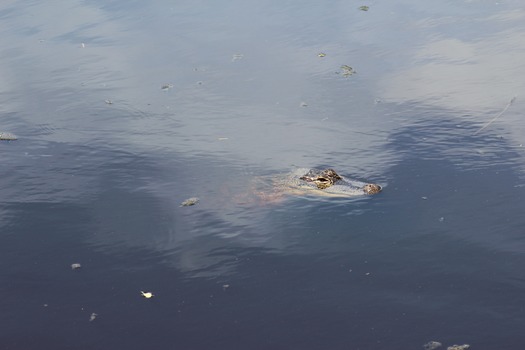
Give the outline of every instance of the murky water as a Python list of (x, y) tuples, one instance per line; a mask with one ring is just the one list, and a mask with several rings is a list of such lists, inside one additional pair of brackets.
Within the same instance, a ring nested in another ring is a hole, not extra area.
[[(470, 344), (472, 349), (520, 349), (525, 340), (522, 331), (525, 320), (524, 158), (525, 128), (522, 118), (525, 65), (525, 8), (520, 1), (382, 1), (350, 3), (227, 1), (158, 1), (60, 2), (4, 1), (0, 6), (0, 131), (19, 136), (17, 141), (0, 141), (0, 274), (0, 349), (416, 349), (433, 340), (444, 346)], [(332, 167), (345, 176), (381, 184), (385, 190), (377, 196), (342, 199), (254, 193), (253, 179), (279, 174), (299, 167)], [(181, 208), (181, 201), (198, 196), (198, 204)], [(346, 76), (340, 67), (350, 65), (357, 73)], [(152, 299), (142, 298), (140, 291), (153, 292)]]

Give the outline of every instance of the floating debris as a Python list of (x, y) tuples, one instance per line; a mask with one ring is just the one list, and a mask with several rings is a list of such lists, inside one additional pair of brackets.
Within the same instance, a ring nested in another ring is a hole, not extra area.
[(199, 198), (195, 197), (192, 197), (187, 199), (181, 203), (180, 207), (188, 206), (192, 206), (198, 203), (199, 202)]
[(89, 322), (92, 322), (97, 318), (98, 314), (94, 313), (93, 313), (90, 315)]
[(347, 77), (356, 73), (356, 71), (350, 66), (346, 65), (342, 65), (341, 68), (341, 74), (345, 77)]
[(306, 107), (309, 105), (305, 102), (301, 102), (300, 106), (302, 107)]
[(141, 294), (144, 298), (149, 299), (153, 297), (154, 296), (151, 292), (147, 292), (141, 291)]
[(227, 137), (218, 137), (217, 139), (220, 141), (224, 141), (230, 139)]
[(109, 105), (113, 104), (113, 101), (109, 99), (107, 99), (106, 98), (105, 103)]
[(81, 47), (84, 48), (85, 48), (86, 44), (85, 46), (85, 43), (81, 43)]
[(161, 86), (161, 90), (166, 91), (172, 88), (173, 88), (173, 84), (166, 84)]
[(222, 287), (224, 291), (231, 286), (228, 284), (223, 284)]
[(359, 10), (363, 11), (367, 11), (369, 10), (369, 6), (363, 5), (365, 6), (361, 6), (360, 5)]
[(72, 270), (76, 270), (81, 268), (81, 264), (79, 263), (73, 263), (72, 265), (71, 263), (71, 268)]
[(4, 140), (8, 141), (17, 140), (18, 138), (17, 136), (11, 133), (7, 132), (0, 132), (0, 140)]
[(318, 55), (318, 57), (322, 57), (321, 58), (326, 56), (326, 54), (322, 52), (321, 51)]
[(464, 350), (469, 348), (471, 346), (468, 344), (465, 344), (461, 345), (454, 345), (447, 347), (447, 350)]
[(423, 345), (423, 348), (426, 350), (432, 350), (437, 349), (437, 348), (442, 346), (442, 343), (435, 341), (431, 341)]
[(234, 62), (234, 61), (242, 59), (245, 56), (242, 54), (234, 54), (232, 57), (232, 62)]
[(426, 200), (429, 198), (425, 196), (424, 196), (422, 197), (421, 198), (421, 199)]

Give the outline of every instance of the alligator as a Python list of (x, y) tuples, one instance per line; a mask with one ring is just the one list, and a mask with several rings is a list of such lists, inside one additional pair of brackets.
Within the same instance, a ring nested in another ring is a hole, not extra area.
[(253, 189), (255, 194), (264, 201), (273, 202), (286, 195), (312, 196), (325, 197), (342, 197), (342, 198), (376, 194), (382, 191), (382, 186), (372, 183), (368, 183), (357, 180), (344, 177), (340, 175), (333, 169), (315, 169), (299, 168), (289, 173), (278, 175), (258, 178)]
[[(364, 183), (360, 181), (344, 178), (338, 174), (332, 169), (326, 169), (321, 171), (317, 169), (311, 169), (304, 175), (298, 178), (307, 184), (312, 183), (319, 189), (331, 194), (339, 194), (346, 196), (354, 195), (354, 193), (358, 195), (365, 194), (369, 195), (378, 193), (383, 189), (380, 185), (369, 183)], [(297, 182), (294, 175), (288, 178), (294, 183), (304, 188), (304, 183)]]

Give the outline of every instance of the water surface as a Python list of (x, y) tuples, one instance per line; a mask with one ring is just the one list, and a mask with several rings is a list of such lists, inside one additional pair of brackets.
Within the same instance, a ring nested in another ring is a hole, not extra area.
[[(438, 3), (401, 0), (368, 2), (369, 11), (358, 10), (361, 3), (274, 2), (232, 1), (225, 3), (202, 2), (70, 1), (66, 4), (29, 1), (4, 1), (0, 7), (0, 131), (18, 135), (18, 141), (0, 142), (0, 306), (3, 318), (0, 334), (0, 349), (234, 349), (418, 349), (431, 340), (443, 342), (443, 349), (454, 344), (470, 344), (472, 349), (519, 349), (523, 343), (525, 289), (524, 190), (524, 128), (521, 118), (525, 47), (525, 9), (519, 1), (447, 1)], [(381, 184), (385, 190), (380, 195), (347, 199), (294, 196), (266, 201), (255, 193), (251, 180), (292, 170), (298, 167), (332, 167), (345, 176)], [(200, 197), (198, 205), (180, 208), (180, 203), (190, 197)], [(344, 77), (341, 65), (352, 66), (358, 73)], [(146, 301), (139, 291), (151, 291), (156, 296)]]

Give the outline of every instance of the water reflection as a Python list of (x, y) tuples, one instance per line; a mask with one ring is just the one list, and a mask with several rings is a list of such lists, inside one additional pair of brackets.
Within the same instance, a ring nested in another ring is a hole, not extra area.
[[(243, 248), (261, 248), (274, 254), (338, 254), (359, 249), (373, 237), (393, 236), (402, 239), (417, 239), (421, 235), (451, 235), (455, 239), (486, 247), (495, 251), (520, 251), (518, 214), (522, 209), (518, 200), (523, 190), (519, 164), (520, 154), (503, 137), (471, 136), (476, 127), (467, 123), (460, 125), (441, 114), (439, 124), (428, 122), (430, 115), (439, 115), (438, 110), (410, 108), (420, 120), (393, 133), (384, 152), (391, 155), (391, 166), (385, 177), (387, 185), (384, 192), (376, 197), (366, 197), (349, 200), (312, 201), (301, 197), (292, 197), (280, 202), (262, 203), (251, 193), (250, 180), (265, 172), (260, 169), (246, 170), (234, 165), (218, 164), (204, 157), (186, 160), (181, 156), (174, 162), (158, 166), (159, 162), (149, 160), (145, 163), (138, 158), (130, 158), (128, 162), (100, 169), (106, 182), (100, 185), (101, 192), (90, 206), (98, 232), (91, 243), (103, 251), (124, 252), (130, 247), (148, 247), (163, 256), (170, 265), (193, 276), (235, 275), (236, 259), (227, 251)], [(179, 207), (182, 200), (195, 195), (202, 199), (195, 207)], [(485, 215), (488, 210), (496, 215)]]
[[(455, 17), (448, 15), (442, 17), (436, 16), (415, 20), (411, 24), (415, 30), (421, 30), (427, 35), (411, 48), (410, 52), (406, 53), (407, 58), (398, 67), (398, 71), (386, 75), (381, 79), (380, 87), (384, 93), (385, 98), (404, 101), (415, 100), (453, 110), (463, 111), (468, 110), (478, 122), (486, 121), (489, 115), (504, 107), (509, 100), (524, 89), (523, 81), (517, 78), (524, 73), (525, 68), (523, 64), (525, 52), (522, 39), (525, 31), (522, 20), (525, 16), (524, 10), (509, 4), (503, 8), (495, 7), (481, 15), (473, 12), (469, 15), (462, 14)], [(511, 125), (507, 120), (501, 122), (507, 126)], [(408, 35), (404, 28), (399, 34)]]
[[(32, 83), (22, 86), (11, 76), (11, 85), (24, 90), (24, 119), (43, 125), (46, 114), (54, 114), (53, 122), (46, 121), (54, 131), (48, 140), (115, 143), (118, 138), (127, 147), (156, 149), (165, 148), (180, 152), (213, 153), (222, 148), (228, 156), (254, 164), (263, 162), (276, 169), (287, 168), (306, 153), (325, 159), (334, 150), (344, 146), (333, 134), (339, 131), (342, 136), (352, 134), (352, 149), (369, 149), (373, 146), (361, 132), (383, 137), (383, 130), (366, 130), (369, 124), (381, 125), (365, 116), (373, 113), (373, 96), (367, 96), (369, 112), (352, 113), (352, 127), (340, 130), (349, 119), (340, 120), (335, 115), (346, 97), (316, 92), (326, 90), (312, 79), (320, 69), (329, 84), (336, 88), (349, 84), (334, 74), (341, 64), (337, 62), (338, 53), (334, 52), (323, 63), (317, 56), (318, 47), (303, 40), (296, 42), (278, 26), (270, 32), (279, 39), (247, 46), (251, 40), (232, 45), (227, 38), (201, 37), (195, 27), (200, 17), (193, 18), (178, 8), (165, 14), (146, 8), (142, 20), (138, 22), (95, 8), (77, 7), (66, 15), (73, 20), (50, 32), (45, 26), (36, 33), (15, 37), (23, 44), (15, 57), (37, 59), (39, 64), (32, 64), (25, 73), (32, 76)], [(21, 26), (34, 21), (35, 16), (40, 22), (47, 23), (46, 11), (35, 5), (13, 15)], [(225, 8), (202, 6), (200, 14), (214, 13), (205, 24), (211, 28), (220, 27), (216, 11), (228, 12)], [(274, 13), (283, 27), (293, 23), (282, 11), (265, 7), (266, 12)], [(246, 22), (234, 22), (223, 30), (241, 35)], [(244, 48), (244, 59), (231, 62), (232, 55)], [(153, 19), (169, 17), (169, 31), (158, 28), (168, 22)], [(172, 90), (164, 92), (159, 88), (166, 83), (174, 84)], [(299, 108), (302, 100), (307, 100), (308, 108)], [(52, 52), (61, 52), (62, 59), (58, 61)], [(171, 36), (175, 33), (186, 33), (187, 37)], [(108, 98), (114, 105), (108, 106), (102, 102)], [(228, 138), (228, 142), (218, 143), (217, 138)], [(257, 35), (261, 28), (249, 26)], [(360, 160), (371, 159), (373, 152)], [(39, 43), (38, 36), (47, 38)], [(304, 9), (310, 15), (312, 9)], [(28, 96), (39, 96), (35, 100)]]
[[(273, 234), (282, 224), (277, 214), (290, 215), (289, 209), (237, 205), (233, 198), (249, 189), (249, 178), (287, 170), (295, 166), (332, 166), (343, 172), (384, 183), (395, 182), (391, 172), (412, 157), (415, 146), (421, 159), (477, 169), (519, 162), (521, 152), (500, 156), (501, 143), (491, 135), (471, 139), (464, 135), (476, 129), (474, 113), (488, 117), (522, 85), (517, 79), (523, 50), (519, 45), (521, 10), (508, 7), (495, 14), (490, 6), (484, 16), (469, 17), (469, 23), (485, 29), (474, 37), (457, 36), (449, 28), (466, 26), (463, 21), (441, 10), (414, 20), (389, 32), (402, 43), (412, 29), (425, 29), (402, 55), (409, 58), (387, 71), (379, 62), (390, 62), (400, 55), (392, 46), (377, 48), (384, 27), (378, 24), (393, 10), (391, 25), (407, 16), (401, 7), (373, 8), (365, 14), (339, 3), (340, 12), (305, 6), (300, 11), (307, 17), (319, 10), (313, 29), (332, 19), (341, 30), (326, 32), (314, 38), (314, 30), (298, 33), (286, 10), (261, 6), (260, 10), (276, 21), (276, 27), (268, 30), (267, 40), (250, 46), (251, 35), (266, 31), (263, 26), (252, 26), (245, 32), (246, 21), (232, 13), (236, 20), (224, 27), (220, 16), (205, 17), (216, 10), (225, 15), (231, 8), (205, 5), (170, 8), (166, 13), (145, 6), (140, 9), (114, 6), (97, 8), (78, 4), (67, 9), (70, 20), (52, 28), (38, 23), (48, 23), (50, 14), (43, 5), (34, 4), (26, 8), (8, 7), (6, 19), (18, 21), (8, 37), (19, 44), (9, 57), (37, 62), (26, 66), (33, 83), (24, 85), (25, 96), (6, 105), (13, 110), (23, 105), (25, 115), (17, 122), (23, 136), (37, 139), (28, 143), (17, 172), (4, 178), (9, 197), (27, 200), (55, 200), (79, 198), (78, 191), (99, 197), (94, 214), (107, 236), (109, 247), (112, 240), (176, 251), (181, 243), (203, 236), (238, 240), (239, 244), (256, 245), (287, 252), (295, 239)], [(146, 227), (137, 223), (117, 229), (112, 219), (102, 218), (116, 204), (110, 199), (118, 198), (123, 211), (150, 223), (149, 211), (167, 212), (157, 220), (166, 223), (152, 241), (141, 233)], [(181, 200), (194, 195), (206, 197), (197, 209), (183, 214), (178, 207)], [(349, 80), (335, 74), (341, 63), (357, 64), (358, 73)], [(413, 106), (434, 105), (440, 112), (439, 118), (424, 110), (419, 119)], [(75, 148), (76, 165), (70, 165), (69, 146), (89, 143), (87, 148)], [(211, 29), (223, 28), (210, 37), (196, 29), (199, 22)], [(363, 202), (352, 202), (344, 214), (363, 211)], [(343, 38), (352, 40), (345, 49), (337, 45)], [(22, 184), (27, 191), (22, 197), (14, 183)], [(100, 183), (93, 184), (93, 175), (104, 174)], [(416, 101), (396, 106), (387, 101)], [(315, 225), (308, 221), (298, 224), (299, 229)], [(21, 86), (12, 75), (10, 80), (20, 92)], [(171, 83), (173, 88), (162, 92), (161, 85)], [(316, 55), (321, 49), (329, 54), (322, 59)], [(172, 32), (185, 32), (183, 37), (172, 37)], [(235, 42), (227, 41), (232, 34), (239, 34)], [(242, 53), (242, 59), (231, 60), (236, 53)], [(373, 104), (377, 95), (385, 102)], [(133, 207), (128, 203), (151, 203)], [(449, 116), (460, 113), (457, 122)], [(355, 17), (356, 21), (347, 21), (345, 16)], [(222, 159), (223, 165), (216, 164), (215, 159)], [(373, 54), (368, 62), (364, 54)], [(404, 7), (413, 2), (399, 2)], [(58, 51), (63, 59), (55, 59)]]
[[(424, 3), (409, 0), (373, 5), (365, 13), (349, 2), (285, 4), (234, 1), (227, 4), (203, 2), (71, 2), (62, 8), (34, 2), (1, 4), (2, 34), (1, 129), (19, 135), (17, 142), (1, 143), (0, 212), (2, 266), (10, 266), (0, 272), (10, 326), (8, 344), (25, 345), (19, 329), (29, 329), (48, 346), (67, 336), (67, 346), (85, 338), (92, 347), (143, 348), (163, 339), (161, 347), (226, 347), (236, 343), (248, 348), (347, 348), (349, 344), (368, 349), (371, 343), (403, 348), (426, 343), (436, 332), (450, 339), (482, 339), (488, 328), (492, 338), (510, 344), (522, 336), (512, 323), (522, 318), (523, 260), (523, 129), (519, 122), (523, 42), (523, 14), (516, 1), (498, 5), (483, 1)], [(304, 167), (329, 167), (346, 175), (385, 184), (385, 191), (376, 197), (321, 201), (295, 196), (281, 202), (263, 203), (254, 199), (251, 179)], [(516, 103), (482, 133), (474, 134), (516, 95)], [(145, 305), (137, 291), (150, 288), (158, 296)], [(179, 207), (182, 201), (194, 195), (202, 199), (195, 207)], [(337, 73), (342, 65), (350, 65), (358, 72), (348, 78)], [(82, 262), (81, 274), (71, 275), (72, 262)], [(89, 324), (92, 311), (101, 316)]]

